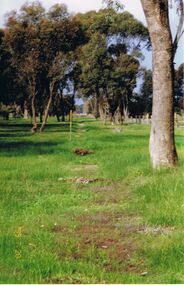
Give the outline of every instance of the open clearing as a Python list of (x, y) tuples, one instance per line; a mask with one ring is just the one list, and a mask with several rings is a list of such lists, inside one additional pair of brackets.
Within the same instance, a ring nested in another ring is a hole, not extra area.
[[(184, 283), (184, 140), (183, 129), (176, 129), (176, 140), (180, 161), (180, 169), (171, 170), (153, 171), (150, 166), (148, 149), (149, 133), (149, 126), (139, 125), (123, 126), (122, 132), (114, 132), (115, 126), (103, 126), (101, 122), (90, 119), (75, 119), (72, 141), (69, 140), (69, 123), (56, 123), (53, 119), (43, 134), (31, 135), (29, 124), (18, 119), (7, 122), (1, 120), (0, 135), (0, 273), (0, 283), (7, 283), (180, 283)], [(89, 150), (93, 152), (88, 155), (76, 155), (75, 150), (77, 148)]]

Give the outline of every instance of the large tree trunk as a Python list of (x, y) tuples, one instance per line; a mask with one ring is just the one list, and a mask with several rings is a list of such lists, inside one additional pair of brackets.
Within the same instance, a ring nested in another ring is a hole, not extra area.
[(150, 154), (153, 167), (158, 168), (165, 166), (170, 167), (177, 165), (178, 160), (175, 146), (174, 135), (174, 109), (173, 105), (174, 97), (174, 84), (173, 49), (172, 40), (169, 22), (168, 9), (168, 0), (141, 0), (146, 17), (152, 45), (153, 55), (153, 100), (152, 125), (150, 139)]

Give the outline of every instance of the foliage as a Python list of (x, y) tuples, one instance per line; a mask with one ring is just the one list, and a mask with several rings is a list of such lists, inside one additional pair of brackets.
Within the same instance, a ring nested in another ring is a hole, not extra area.
[(129, 13), (127, 12), (118, 13), (114, 8), (109, 7), (98, 12), (89, 12), (83, 15), (79, 14), (76, 16), (83, 24), (89, 38), (89, 42), (82, 48), (81, 64), (82, 68), (81, 85), (82, 93), (89, 98), (94, 101), (94, 113), (97, 118), (100, 112), (102, 114), (102, 108), (100, 106), (108, 105), (105, 108), (114, 118), (115, 112), (119, 112), (121, 117), (128, 114), (128, 102), (136, 85), (136, 79), (139, 74), (139, 66), (141, 59), (141, 47), (143, 43), (148, 43), (148, 38), (147, 29)]
[(184, 110), (184, 97), (183, 99), (184, 93), (184, 63), (182, 63), (175, 72), (174, 90), (175, 92), (175, 111), (179, 111)]
[(130, 100), (130, 113), (133, 114), (139, 115), (148, 114), (150, 115), (152, 111), (152, 100), (153, 96), (152, 77), (152, 71), (150, 70), (143, 69), (143, 77), (142, 79), (143, 81), (141, 85), (139, 94), (134, 93)]
[[(114, 119), (117, 114), (121, 119), (129, 114), (134, 116), (146, 112), (151, 112), (150, 91), (151, 90), (149, 72), (145, 71), (145, 79), (140, 94), (136, 95), (134, 89), (142, 72), (140, 67), (143, 56), (141, 51), (143, 46), (149, 46), (148, 32), (146, 28), (117, 2), (107, 0), (106, 7), (97, 12), (91, 11), (74, 15), (70, 14), (65, 4), (55, 4), (47, 12), (39, 1), (23, 4), (19, 12), (13, 11), (7, 14), (6, 25), (5, 29), (0, 31), (0, 52), (1, 70), (0, 82), (1, 86), (0, 95), (0, 100), (4, 105), (15, 104), (20, 105), (23, 113), (26, 105), (31, 116), (39, 114), (42, 122), (44, 114), (48, 115), (52, 110), (62, 109), (64, 114), (64, 108), (63, 93), (72, 94), (72, 110), (75, 109), (75, 96), (86, 97), (92, 102), (95, 117), (110, 115)], [(177, 93), (181, 95), (180, 82), (176, 78), (175, 85)], [(176, 106), (181, 105), (180, 95), (178, 95)], [(52, 95), (49, 88), (54, 84)]]
[[(36, 132), (36, 115), (38, 112), (42, 115), (45, 109), (50, 108), (47, 103), (50, 97), (49, 87), (52, 81), (57, 82), (57, 86), (62, 85), (58, 83), (62, 81), (63, 86), (67, 86), (68, 77), (66, 76), (63, 78), (61, 74), (65, 72), (62, 68), (62, 65), (59, 66), (55, 65), (55, 71), (53, 65), (56, 62), (58, 54), (68, 54), (67, 56), (85, 41), (85, 36), (80, 24), (69, 14), (65, 5), (54, 5), (47, 14), (40, 2), (35, 1), (35, 2), (23, 5), (19, 13), (13, 12), (7, 15), (7, 21), (3, 43), (5, 50), (11, 55), (8, 64), (15, 71), (16, 75), (13, 79), (17, 87), (17, 91), (15, 87), (13, 101), (18, 103), (18, 98), (22, 97), (21, 105), (24, 107), (25, 100), (31, 108), (31, 113), (34, 129)], [(57, 70), (57, 81), (56, 78), (56, 68)], [(56, 89), (54, 93), (58, 93)]]

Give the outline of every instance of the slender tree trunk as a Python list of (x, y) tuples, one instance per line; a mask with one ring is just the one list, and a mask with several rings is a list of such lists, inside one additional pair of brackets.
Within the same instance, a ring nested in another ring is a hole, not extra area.
[(60, 117), (58, 112), (56, 112), (56, 117), (58, 122), (60, 122)]
[(105, 98), (106, 102), (105, 107), (105, 112), (104, 125), (106, 125), (107, 121), (107, 117), (109, 114), (109, 110), (110, 108), (108, 98), (109, 97), (108, 94), (108, 86), (107, 86), (104, 91), (105, 96), (106, 100)]
[(76, 89), (74, 86), (74, 89), (72, 97), (72, 111), (76, 110), (75, 109), (75, 99)]
[(34, 77), (30, 78), (28, 78), (29, 85), (29, 89), (31, 94), (31, 106), (32, 118), (31, 116), (32, 122), (32, 127), (31, 132), (34, 133), (37, 131), (36, 113), (35, 103), (36, 97), (36, 81)]
[(107, 106), (105, 106), (105, 110), (104, 119), (104, 125), (106, 125), (107, 119)]
[(123, 108), (122, 97), (119, 101), (119, 118), (121, 126), (123, 123), (123, 115), (124, 111), (123, 113)]
[(119, 112), (119, 120), (121, 126), (123, 123), (122, 113), (120, 109)]
[(61, 113), (61, 121), (64, 122), (65, 122), (65, 109), (63, 97), (63, 91), (61, 91), (60, 98)]
[(43, 99), (44, 98), (45, 98), (46, 97), (48, 92), (46, 88), (45, 88), (43, 93), (43, 97), (43, 98), (42, 98), (41, 99), (39, 103), (39, 115), (40, 123), (42, 124), (43, 123), (44, 109), (45, 108), (44, 103), (44, 99)]
[(94, 115), (96, 119), (99, 118), (99, 93), (97, 89), (94, 100)]
[(32, 133), (35, 133), (37, 130), (36, 116), (35, 101), (35, 93), (33, 93), (32, 96), (31, 104), (32, 114), (32, 130), (31, 128)]
[(128, 95), (126, 94), (128, 93), (124, 94), (123, 99), (123, 111), (124, 119), (127, 123), (128, 122), (129, 116), (128, 100)]
[(172, 167), (177, 165), (178, 160), (175, 146), (174, 135), (174, 109), (173, 105), (174, 93), (174, 84), (173, 49), (172, 40), (169, 23), (168, 10), (168, 0), (141, 0), (147, 21), (152, 44), (153, 54), (153, 100), (152, 125), (150, 139), (150, 153), (152, 164), (154, 168), (167, 167)]
[(99, 112), (100, 118), (103, 122), (105, 119), (106, 114), (105, 111), (105, 104), (103, 100), (104, 99), (100, 100), (99, 105)]
[(125, 121), (127, 122), (129, 118), (129, 112), (126, 106), (124, 106), (124, 108), (123, 112)]
[(41, 126), (40, 131), (41, 132), (43, 132), (45, 129), (49, 113), (50, 108), (52, 101), (53, 95), (54, 83), (51, 83), (49, 89), (49, 94), (50, 92), (49, 97), (49, 98), (45, 111), (44, 119)]
[(29, 118), (29, 114), (28, 110), (27, 101), (25, 101), (24, 104), (24, 119), (28, 120), (27, 119)]
[(87, 114), (93, 114), (94, 112), (94, 104), (92, 103), (94, 103), (92, 99), (89, 100), (89, 101)]
[(65, 122), (65, 115), (66, 114), (62, 113), (61, 121), (64, 122)]
[(115, 123), (115, 112), (111, 112), (110, 117), (110, 121), (111, 125), (114, 125)]

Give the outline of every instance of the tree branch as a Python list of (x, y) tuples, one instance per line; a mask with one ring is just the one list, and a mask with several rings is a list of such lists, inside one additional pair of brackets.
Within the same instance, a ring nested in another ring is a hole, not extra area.
[(175, 56), (177, 50), (178, 44), (184, 32), (184, 26), (183, 28), (184, 20), (184, 4), (183, 0), (177, 0), (179, 1), (179, 5), (178, 9), (180, 14), (179, 22), (176, 35), (173, 43), (173, 55)]

